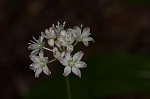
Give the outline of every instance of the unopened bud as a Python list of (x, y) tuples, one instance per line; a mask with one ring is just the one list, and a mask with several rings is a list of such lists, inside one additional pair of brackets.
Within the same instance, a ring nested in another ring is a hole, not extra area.
[(48, 44), (52, 47), (54, 47), (54, 40), (53, 39), (49, 39), (48, 42)]

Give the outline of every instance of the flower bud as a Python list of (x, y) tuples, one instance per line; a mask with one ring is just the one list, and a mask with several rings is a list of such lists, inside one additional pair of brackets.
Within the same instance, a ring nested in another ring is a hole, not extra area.
[(54, 47), (54, 40), (53, 39), (49, 39), (48, 42), (48, 44), (52, 47)]
[(56, 40), (55, 43), (58, 48), (61, 47), (60, 41)]
[(66, 35), (66, 31), (64, 30), (60, 32), (61, 36), (65, 37)]

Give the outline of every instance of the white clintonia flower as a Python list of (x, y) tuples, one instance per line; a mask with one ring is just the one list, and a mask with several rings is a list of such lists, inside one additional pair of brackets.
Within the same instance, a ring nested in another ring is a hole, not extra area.
[(73, 45), (72, 45), (75, 40), (75, 35), (74, 37), (75, 34), (73, 29), (69, 29), (65, 32), (64, 30), (63, 33), (61, 35), (58, 39), (61, 43), (62, 46), (67, 47), (67, 51), (72, 52), (73, 50)]
[(87, 46), (89, 45), (89, 41), (93, 41), (94, 42), (93, 38), (92, 38), (88, 36), (92, 33), (90, 33), (90, 28), (89, 27), (85, 28), (84, 28), (82, 32), (81, 31), (80, 27), (76, 26), (75, 25), (74, 29), (76, 33), (76, 38), (78, 39), (75, 39), (79, 42), (81, 42), (82, 41), (86, 47)]
[(33, 39), (37, 42), (35, 42), (31, 40), (30, 39), (31, 43), (27, 43), (31, 45), (27, 48), (30, 50), (34, 50), (31, 52), (31, 55), (35, 55), (39, 53), (40, 49), (41, 51), (44, 45), (43, 38), (44, 40), (44, 34), (42, 32), (41, 35), (37, 41), (33, 36)]
[(51, 73), (48, 68), (46, 64), (48, 63), (48, 57), (44, 57), (43, 55), (43, 51), (42, 50), (39, 54), (39, 56), (35, 56), (35, 55), (30, 56), (31, 60), (35, 63), (33, 63), (30, 65), (30, 69), (34, 70), (35, 74), (35, 77), (38, 77), (42, 71), (47, 75), (50, 75)]
[(65, 66), (66, 66), (64, 69), (64, 73), (63, 74), (64, 76), (68, 76), (71, 72), (71, 71), (76, 75), (81, 78), (81, 73), (79, 68), (83, 68), (87, 67), (86, 63), (82, 61), (80, 61), (84, 53), (81, 51), (77, 52), (76, 54), (74, 54), (73, 58), (68, 51), (67, 53), (66, 51), (65, 57), (60, 60), (61, 63)]
[(45, 38), (48, 39), (48, 44), (52, 47), (54, 47), (54, 40), (56, 37), (56, 35), (53, 27), (49, 27), (51, 28), (45, 30)]

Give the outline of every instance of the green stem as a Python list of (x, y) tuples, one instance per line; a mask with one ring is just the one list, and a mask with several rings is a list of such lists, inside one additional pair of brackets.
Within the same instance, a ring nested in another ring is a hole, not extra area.
[(63, 52), (63, 49), (60, 47), (57, 48), (61, 51), (59, 52)]
[(53, 59), (53, 60), (47, 62), (49, 63), (53, 62), (57, 59)]
[(69, 76), (67, 76), (66, 79), (66, 85), (67, 89), (68, 99), (71, 99), (71, 94), (70, 85)]
[(79, 42), (75, 42), (73, 46), (74, 46)]
[(48, 48), (44, 47), (42, 48), (49, 51), (54, 51)]

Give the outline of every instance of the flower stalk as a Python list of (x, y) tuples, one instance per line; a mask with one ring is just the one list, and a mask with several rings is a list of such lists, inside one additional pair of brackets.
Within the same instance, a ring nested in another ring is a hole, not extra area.
[(69, 76), (67, 76), (66, 79), (66, 83), (67, 93), (68, 99), (71, 99), (71, 92), (70, 83)]
[(48, 48), (44, 47), (42, 48), (48, 51), (54, 51)]
[(54, 60), (48, 61), (48, 63), (52, 63), (52, 62), (56, 61), (56, 59), (52, 59)]

